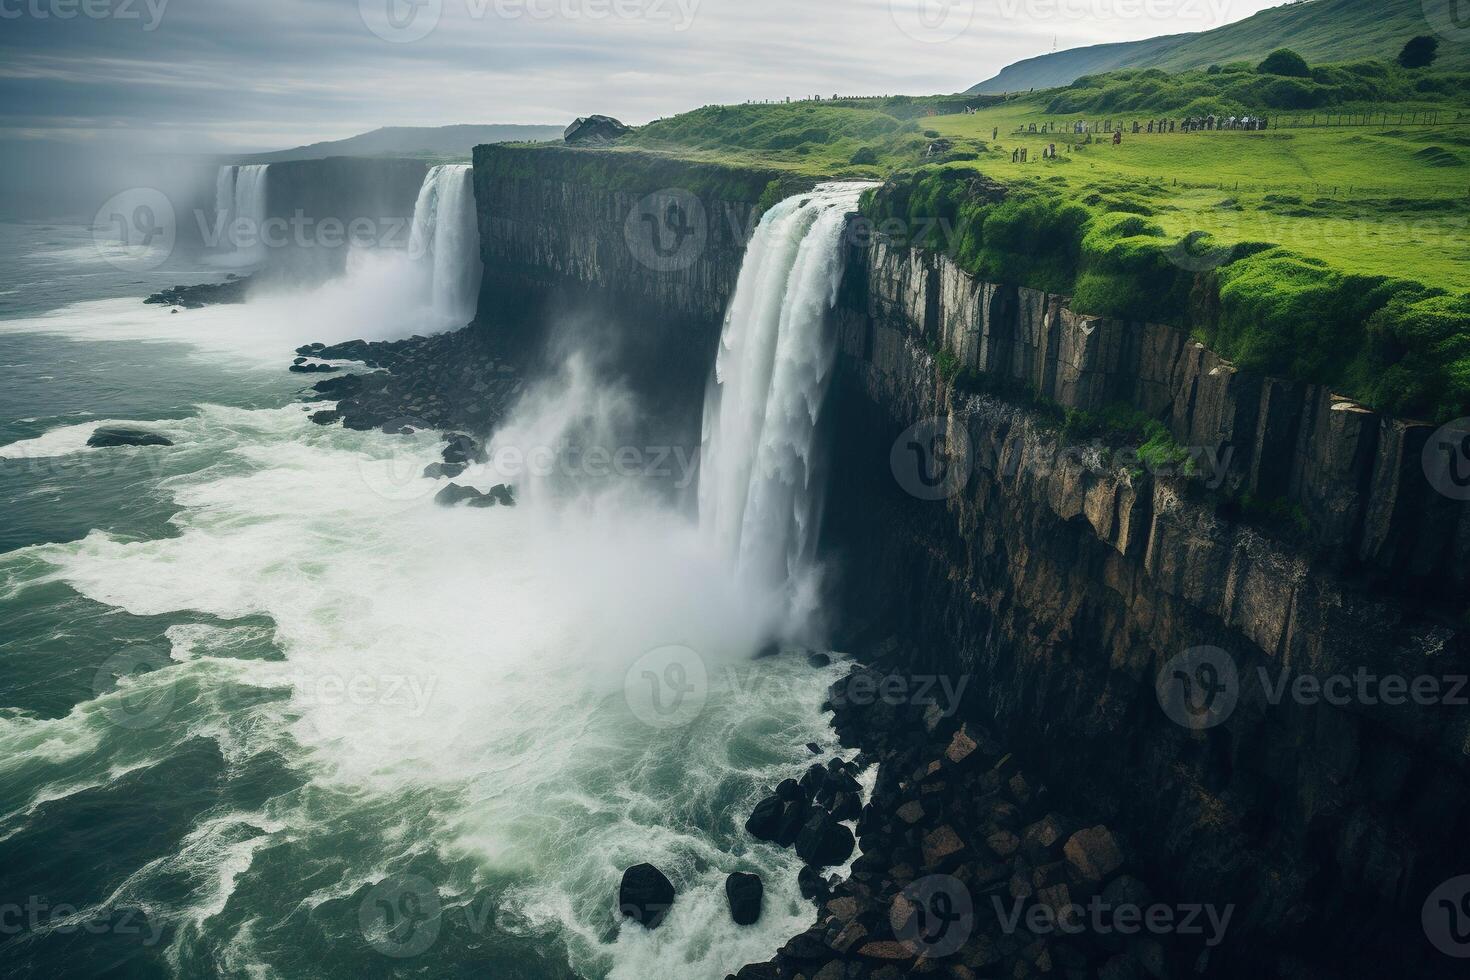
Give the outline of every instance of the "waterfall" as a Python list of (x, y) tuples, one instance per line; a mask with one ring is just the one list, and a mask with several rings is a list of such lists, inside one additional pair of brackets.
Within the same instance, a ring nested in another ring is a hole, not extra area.
[(216, 214), (219, 225), (218, 243), (222, 247), (229, 245), (233, 250), (231, 264), (258, 264), (266, 259), (266, 250), (263, 227), (267, 217), (267, 165), (220, 166), (216, 181)]
[(234, 210), (235, 185), (238, 173), (238, 166), (224, 165), (219, 168), (216, 181), (216, 202), (215, 207), (218, 232), (218, 240), (221, 244), (225, 239)]
[(415, 205), (410, 242), (410, 258), (427, 264), (429, 279), (429, 298), (435, 320), (444, 327), (460, 327), (474, 318), (482, 271), (477, 218), (470, 165), (445, 165), (433, 167), (426, 176)]
[(842, 271), (841, 241), (847, 214), (855, 208), (866, 184), (827, 184), (778, 204), (763, 217), (749, 246), (726, 319), (705, 406), (699, 499), (700, 526), (722, 555), (755, 581), (800, 592), (814, 556), (821, 506), (820, 464), (816, 456), (819, 415), (835, 356), (835, 330), (830, 317)]

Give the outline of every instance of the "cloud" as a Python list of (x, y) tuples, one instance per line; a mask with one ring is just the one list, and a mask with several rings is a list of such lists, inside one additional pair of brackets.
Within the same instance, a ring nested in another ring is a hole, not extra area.
[[(1056, 36), (1068, 45), (1123, 40), (1218, 26), (1199, 17), (1211, 4), (1137, 5), (1178, 12), (1163, 18), (1108, 16), (1116, 0), (0, 0), (0, 138), (25, 134), (77, 139), (107, 135), (149, 146), (220, 151), (274, 148), (350, 135), (383, 125), (439, 125), (463, 122), (561, 123), (588, 112), (606, 112), (636, 123), (706, 104), (813, 94), (923, 94), (963, 90), (1020, 58), (1049, 51)], [(388, 21), (389, 3), (412, 35), (438, 14), (424, 37), (401, 44), (373, 32)], [(1276, 0), (1224, 0), (1227, 19), (1246, 17)], [(928, 30), (946, 12), (968, 15), (962, 32)], [(55, 16), (82, 7), (108, 16)]]

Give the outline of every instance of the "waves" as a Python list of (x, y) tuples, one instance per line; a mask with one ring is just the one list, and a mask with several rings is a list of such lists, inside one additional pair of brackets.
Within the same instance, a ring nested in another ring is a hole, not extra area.
[[(422, 475), (442, 446), (432, 432), (401, 438), (309, 424), (303, 404), (251, 409), (202, 404), (192, 416), (154, 423), (174, 440), (150, 489), (170, 504), (167, 534), (116, 528), (0, 554), (0, 609), (45, 656), (7, 648), (69, 697), (0, 709), (0, 859), (33, 854), (57, 827), (94, 833), (67, 880), (88, 883), (78, 908), (141, 907), (163, 931), (159, 962), (173, 974), (358, 977), (394, 967), (363, 923), (385, 882), (426, 882), (443, 911), (430, 947), (406, 969), (536, 976), (577, 975), (652, 980), (724, 975), (766, 957), (812, 921), (793, 852), (751, 840), (741, 826), (757, 798), (810, 763), (805, 743), (840, 752), (819, 708), (841, 665), (813, 670), (802, 657), (751, 658), (798, 617), (788, 593), (813, 565), (820, 485), (819, 416), (833, 353), (828, 315), (840, 270), (840, 225), (859, 188), (826, 187), (778, 205), (761, 225), (742, 273), (710, 392), (698, 521), (637, 476), (530, 482), (517, 508), (445, 509), (432, 501), (441, 484)], [(155, 308), (92, 302), (3, 327), (70, 337), (185, 342), (211, 363), (278, 366), (294, 344), (366, 334), (363, 286), (393, 269), (414, 313), (380, 328), (390, 337), (464, 315), (479, 271), (465, 168), (437, 168), (421, 192), (414, 233), (424, 253), (365, 254), (355, 273), (322, 287), (176, 315)], [(623, 448), (637, 444), (637, 403), (583, 357), (526, 393), (490, 445)], [(699, 711), (679, 725), (651, 722), (629, 693), (650, 650), (685, 648), (705, 679)], [(679, 897), (666, 922), (653, 932), (622, 922), (612, 909), (623, 868), (652, 861), (676, 881)], [(767, 887), (760, 925), (735, 927), (723, 897), (725, 874), (758, 871)], [(91, 424), (58, 427), (0, 452), (22, 460), (78, 453)], [(484, 463), (461, 479), (487, 485), (504, 480)]]
[(793, 618), (798, 622), (810, 615), (814, 603), (812, 573), (819, 523), (822, 486), (818, 426), (835, 353), (835, 331), (830, 319), (842, 268), (840, 242), (846, 218), (867, 184), (829, 184), (776, 205), (763, 218), (747, 251), (724, 329), (706, 402), (699, 501), (701, 525), (723, 555), (754, 581), (774, 584), (793, 592)]

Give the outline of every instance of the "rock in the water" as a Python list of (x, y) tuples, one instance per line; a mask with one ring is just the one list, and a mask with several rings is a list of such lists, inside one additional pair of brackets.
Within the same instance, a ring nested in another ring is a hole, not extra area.
[(173, 446), (172, 441), (159, 434), (136, 428), (105, 426), (96, 429), (88, 440), (87, 446), (93, 448), (131, 447), (144, 446)]
[(781, 819), (776, 828), (774, 843), (786, 848), (795, 844), (804, 826), (814, 813), (822, 812), (812, 807), (802, 799), (785, 803)]
[(784, 802), (780, 797), (773, 795), (762, 800), (756, 805), (745, 825), (746, 831), (759, 840), (772, 841), (776, 839), (784, 808)]
[(435, 502), (443, 506), (453, 507), (462, 503), (479, 501), (484, 496), (477, 488), (450, 483), (438, 492), (435, 497)]
[(818, 869), (843, 864), (851, 855), (855, 845), (855, 840), (851, 831), (830, 814), (814, 810), (798, 835), (795, 846), (798, 856), (806, 863)]
[(435, 502), (443, 506), (455, 507), (463, 503), (471, 507), (484, 508), (499, 506), (515, 507), (515, 501), (512, 490), (507, 485), (498, 485), (486, 493), (472, 487), (449, 483), (435, 495)]
[(466, 464), (460, 463), (431, 463), (424, 470), (424, 477), (430, 479), (438, 479), (445, 478), (452, 479), (461, 475), (467, 468)]
[(660, 925), (670, 909), (675, 897), (674, 886), (664, 874), (651, 864), (644, 863), (625, 870), (619, 890), (619, 910), (622, 915), (632, 918), (651, 929)]
[(1064, 852), (1068, 863), (1081, 879), (1093, 882), (1102, 882), (1123, 864), (1122, 852), (1112, 834), (1106, 826), (1100, 825), (1078, 831), (1065, 843)]
[(758, 875), (739, 872), (728, 875), (726, 886), (726, 892), (730, 907), (733, 921), (738, 925), (750, 925), (755, 923), (761, 916), (763, 893), (763, 883)]
[(815, 668), (823, 668), (831, 665), (831, 658), (828, 654), (822, 653), (810, 653), (807, 658), (809, 665)]
[(803, 897), (820, 902), (825, 900), (830, 893), (831, 887), (827, 881), (815, 868), (803, 865), (798, 874), (798, 886)]
[(144, 303), (195, 309), (214, 304), (236, 304), (245, 302), (249, 279), (230, 275), (225, 282), (193, 285), (177, 285), (149, 296)]
[(630, 132), (631, 128), (614, 118), (604, 115), (591, 116), (578, 118), (565, 130), (564, 139), (568, 145), (581, 146), (593, 146), (607, 144)]

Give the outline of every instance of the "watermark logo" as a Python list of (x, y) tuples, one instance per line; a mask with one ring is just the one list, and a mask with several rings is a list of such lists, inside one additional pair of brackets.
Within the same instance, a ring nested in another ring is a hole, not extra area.
[(1470, 501), (1470, 418), (1462, 418), (1447, 424), (1431, 435), (1423, 450), (1422, 462), (1425, 475), (1432, 487), (1442, 495), (1457, 501)]
[(411, 43), (422, 39), (434, 31), (442, 15), (443, 0), (359, 0), (359, 16), (368, 30), (381, 39), (391, 43)]
[(704, 659), (693, 649), (680, 645), (670, 645), (647, 652), (631, 666), (625, 675), (624, 694), (628, 707), (639, 720), (650, 727), (661, 729), (684, 727), (694, 721), (703, 710), (709, 695), (709, 672)]
[(1422, 909), (1421, 920), (1426, 937), (1441, 953), (1454, 958), (1470, 958), (1470, 874), (1447, 880), (1428, 896)]
[(155, 188), (130, 188), (115, 195), (106, 201), (93, 217), (92, 230), (94, 244), (104, 261), (122, 271), (135, 272), (150, 271), (163, 265), (172, 255), (177, 240), (177, 226), (175, 210), (167, 196)]
[(372, 948), (383, 955), (399, 959), (410, 958), (426, 952), (437, 940), (442, 924), (442, 906), (434, 883), (418, 875), (395, 875), (375, 885), (368, 893), (359, 908), (359, 929)]
[(122, 728), (135, 730), (151, 728), (162, 722), (174, 707), (174, 693), (171, 685), (157, 683), (147, 676), (172, 665), (172, 658), (157, 650), (144, 649), (117, 654), (105, 661), (93, 677), (93, 692), (102, 702), (102, 711), (112, 723)]
[(950, 955), (960, 950), (970, 938), (974, 927), (973, 897), (963, 883), (950, 875), (934, 875), (917, 880), (903, 889), (890, 908), (890, 923), (896, 938), (915, 954), (932, 960)]
[(1224, 723), (1234, 711), (1240, 697), (1240, 683), (1235, 661), (1225, 651), (1215, 647), (1203, 646), (1190, 649), (1171, 659), (1160, 672), (1156, 680), (1156, 694), (1160, 705), (1168, 717), (1179, 725), (1194, 730), (1206, 730)]
[(973, 454), (969, 438), (960, 421), (942, 417), (934, 417), (919, 422), (905, 430), (895, 441), (890, 452), (890, 465), (894, 478), (905, 492), (919, 500), (938, 501), (956, 495), (963, 490), (971, 475)]
[(902, 33), (921, 43), (945, 43), (961, 37), (973, 24), (976, 12), (976, 0), (889, 0), (890, 17)]
[(1460, 43), (1470, 41), (1470, 0), (1422, 0), (1422, 8), (1425, 20), (1436, 33), (1447, 40)]
[(637, 261), (651, 270), (662, 273), (682, 271), (692, 266), (702, 255), (708, 242), (709, 232), (707, 213), (701, 199), (684, 189), (667, 189), (645, 196), (631, 209), (625, 221), (624, 234), (627, 245)]

